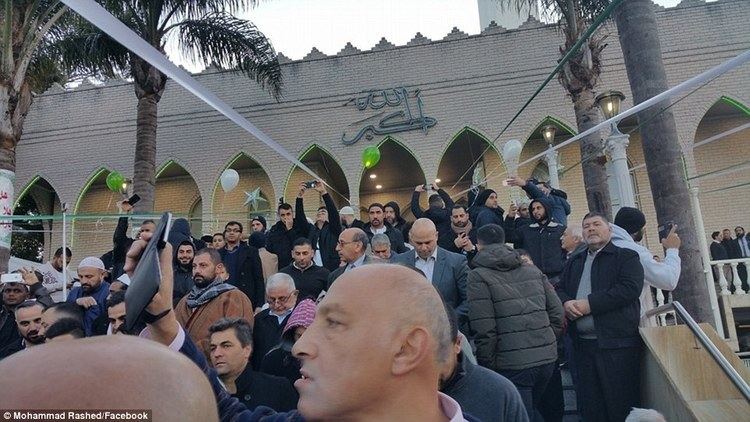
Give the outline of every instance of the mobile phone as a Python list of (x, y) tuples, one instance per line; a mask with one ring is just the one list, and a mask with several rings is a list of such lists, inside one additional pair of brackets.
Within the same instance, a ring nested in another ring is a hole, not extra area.
[(315, 180), (310, 180), (312, 181), (308, 181), (304, 182), (304, 186), (309, 189), (310, 188), (315, 188), (317, 184), (317, 181)]
[(660, 241), (667, 237), (674, 225), (672, 221), (668, 222), (664, 225), (658, 227), (658, 231), (659, 239)]
[(128, 204), (133, 205), (140, 201), (141, 197), (137, 194), (133, 194), (130, 198), (127, 199)]
[(172, 222), (172, 213), (164, 212), (152, 236), (144, 250), (131, 278), (131, 283), (125, 294), (126, 312), (125, 327), (126, 331), (131, 330), (139, 320), (144, 310), (158, 291), (161, 281), (161, 270), (159, 262), (159, 255), (166, 245)]

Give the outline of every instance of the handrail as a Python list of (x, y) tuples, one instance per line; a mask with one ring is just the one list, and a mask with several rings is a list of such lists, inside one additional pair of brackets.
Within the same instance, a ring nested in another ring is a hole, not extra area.
[(737, 264), (750, 262), (750, 257), (745, 257), (741, 258), (730, 259), (720, 260), (713, 260), (709, 261), (710, 265), (728, 264), (732, 264), (737, 263)]
[(674, 310), (681, 317), (688, 327), (715, 361), (729, 378), (735, 386), (742, 394), (749, 403), (750, 401), (750, 387), (747, 383), (723, 355), (696, 322), (679, 302), (675, 301), (655, 308), (646, 312), (643, 318), (649, 318), (653, 316)]

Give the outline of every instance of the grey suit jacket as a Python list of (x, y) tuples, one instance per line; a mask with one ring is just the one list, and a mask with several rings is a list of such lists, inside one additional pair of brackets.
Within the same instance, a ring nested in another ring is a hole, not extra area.
[[(435, 265), (434, 266), (432, 283), (440, 293), (444, 300), (454, 308), (459, 315), (468, 315), (468, 305), (466, 301), (466, 295), (467, 277), (468, 269), (466, 257), (460, 254), (454, 253), (438, 247)], [(416, 261), (416, 250), (411, 250), (392, 258), (393, 263), (414, 266)]]
[[(341, 266), (329, 274), (328, 279), (327, 290), (329, 290), (334, 281), (344, 273), (347, 266)], [(384, 261), (366, 254), (364, 260), (363, 265), (374, 263), (384, 263)]]

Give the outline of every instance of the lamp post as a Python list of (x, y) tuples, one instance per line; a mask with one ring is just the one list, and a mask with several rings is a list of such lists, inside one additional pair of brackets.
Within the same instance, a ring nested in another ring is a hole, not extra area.
[(547, 125), (541, 128), (541, 132), (544, 139), (548, 146), (547, 150), (545, 153), (544, 160), (547, 164), (549, 172), (549, 182), (550, 186), (556, 189), (560, 188), (559, 182), (558, 153), (554, 148), (554, 140), (557, 127), (553, 125)]
[[(635, 194), (629, 169), (627, 159), (627, 147), (629, 143), (629, 135), (620, 133), (616, 123), (612, 123), (611, 132), (607, 138), (605, 144), (605, 151), (612, 166), (612, 170), (616, 183), (615, 182), (619, 195), (619, 206), (635, 207)], [(619, 114), (621, 102), (625, 97), (620, 91), (608, 91), (596, 96), (596, 102), (607, 120)]]
[[(521, 142), (515, 139), (507, 141), (503, 146), (502, 151), (502, 158), (506, 168), (508, 177), (511, 178), (517, 176), (519, 159), (522, 150), (522, 146)], [(511, 189), (511, 199), (517, 202), (517, 199), (513, 189)]]

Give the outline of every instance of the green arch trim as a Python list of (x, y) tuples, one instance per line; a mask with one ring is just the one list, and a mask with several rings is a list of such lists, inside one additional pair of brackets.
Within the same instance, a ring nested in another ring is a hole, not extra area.
[[(20, 192), (15, 198), (13, 205), (14, 210), (18, 205), (20, 201), (28, 192), (34, 185), (37, 182), (42, 179), (47, 180), (39, 175), (35, 175), (24, 187)], [(46, 182), (49, 183), (49, 181)]]
[(89, 178), (79, 193), (78, 197), (77, 197), (73, 211), (74, 214), (78, 214), (79, 209), (83, 198), (88, 191), (91, 186), (98, 177), (104, 172), (111, 173), (112, 171), (104, 167), (101, 167), (95, 171)]
[(559, 119), (555, 117), (548, 115), (535, 127), (529, 135), (526, 140), (527, 141), (529, 140), (532, 134), (545, 125), (551, 123), (566, 131), (570, 135), (574, 136), (578, 133), (576, 129), (573, 128)]
[(716, 103), (723, 102), (734, 107), (743, 112), (745, 115), (750, 116), (750, 107), (744, 104), (739, 101), (727, 96), (723, 96), (713, 104), (715, 105)]
[[(211, 195), (211, 206), (212, 218), (216, 214), (216, 210), (214, 209), (216, 193), (220, 187), (220, 177), (223, 172), (228, 169), (238, 160), (244, 156), (257, 163), (259, 167), (263, 172), (270, 182), (271, 187), (273, 190), (273, 182), (264, 167), (260, 165), (260, 161), (251, 155), (243, 151), (238, 153), (230, 159), (226, 165), (222, 169), (215, 181), (214, 184)], [(272, 192), (274, 194), (276, 193)]]
[[(417, 164), (425, 179), (426, 179), (426, 175), (420, 163), (418, 158), (411, 149), (407, 146), (401, 141), (391, 135), (387, 135), (375, 145), (379, 148), (384, 144), (389, 141), (393, 142), (402, 148), (413, 157)], [(367, 169), (364, 168), (364, 165), (360, 164), (361, 169), (359, 178), (359, 182), (357, 186), (358, 194), (361, 189), (361, 184), (364, 174)]]
[(446, 152), (453, 144), (459, 137), (465, 133), (469, 133), (477, 137), (483, 141), (486, 142), (489, 147), (497, 153), (499, 157), (501, 157), (501, 153), (490, 139), (477, 130), (469, 126), (465, 126), (458, 131), (452, 136), (450, 140), (441, 152), (440, 158), (440, 162), (438, 162), (438, 167), (442, 161)]
[[(337, 165), (344, 175), (347, 185), (347, 189), (351, 190), (348, 185), (350, 183), (346, 177), (346, 172), (342, 169), (344, 169), (340, 162), (334, 156), (330, 151), (319, 144), (314, 142), (307, 147), (298, 157), (298, 161), (302, 162), (306, 156), (316, 149), (317, 149), (326, 155)], [(282, 194), (285, 195), (292, 175), (295, 169), (300, 167), (296, 165), (293, 165), (288, 172), (284, 182)], [(349, 197), (343, 197), (348, 203), (351, 196), (351, 192), (349, 192)], [(344, 196), (342, 192), (340, 196)]]

